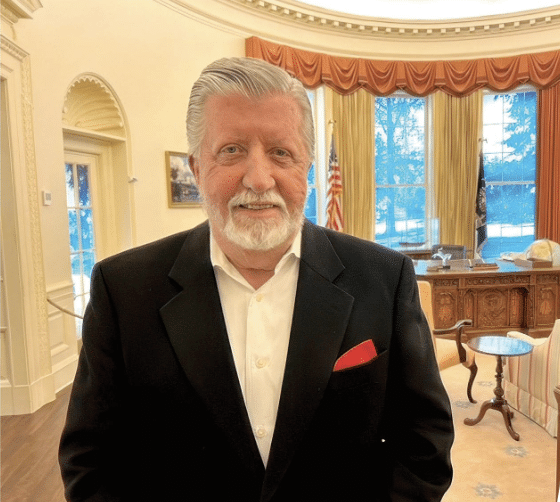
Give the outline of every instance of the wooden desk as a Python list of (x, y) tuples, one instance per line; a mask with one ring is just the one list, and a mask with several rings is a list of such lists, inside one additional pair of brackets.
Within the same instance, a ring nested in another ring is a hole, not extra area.
[(427, 272), (428, 261), (418, 261), (415, 267), (417, 278), (430, 282), (432, 289), (432, 298), (435, 328), (446, 328), (452, 326), (460, 319), (473, 319), (473, 326), (465, 328), (465, 333), (470, 337), (487, 332), (502, 333), (512, 330), (522, 331), (535, 337), (548, 336), (556, 319), (560, 317), (560, 267), (530, 269), (517, 266), (509, 262), (498, 261), (499, 270), (474, 270), (467, 267), (453, 267), (447, 270), (432, 272)]
[(408, 256), (414, 260), (430, 260), (433, 254), (431, 248), (414, 248), (404, 246), (396, 250)]

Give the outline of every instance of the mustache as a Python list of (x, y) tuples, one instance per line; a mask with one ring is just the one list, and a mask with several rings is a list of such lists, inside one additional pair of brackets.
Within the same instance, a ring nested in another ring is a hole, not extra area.
[(283, 212), (288, 213), (286, 203), (281, 195), (274, 191), (270, 190), (261, 194), (256, 194), (250, 190), (246, 190), (233, 196), (228, 203), (230, 211), (237, 206), (254, 204), (273, 205), (278, 206)]

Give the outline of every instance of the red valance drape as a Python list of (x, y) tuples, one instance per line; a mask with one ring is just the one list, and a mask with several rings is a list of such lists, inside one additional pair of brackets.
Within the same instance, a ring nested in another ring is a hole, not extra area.
[(536, 237), (560, 242), (560, 51), (554, 51), (508, 57), (450, 61), (388, 61), (341, 57), (301, 50), (252, 37), (246, 40), (246, 55), (264, 60), (283, 68), (296, 77), (311, 89), (324, 84), (343, 96), (362, 88), (375, 95), (384, 96), (399, 90), (418, 96), (425, 96), (438, 90), (457, 97), (466, 96), (482, 88), (489, 88), (496, 91), (507, 91), (527, 82), (539, 89), (538, 134), (537, 155), (538, 159), (537, 182)]
[(547, 238), (555, 242), (560, 242), (560, 84), (550, 88), (540, 91), (538, 103), (538, 136), (537, 151), (538, 163), (536, 232), (537, 238)]
[(420, 62), (416, 61), (388, 61), (341, 57), (301, 50), (277, 44), (254, 37), (246, 39), (246, 56), (262, 59), (285, 69), (304, 83), (308, 88), (315, 88), (323, 84), (328, 86), (340, 94), (350, 94), (360, 88), (377, 95), (388, 95), (398, 90), (403, 90), (413, 95), (424, 96), (439, 90), (457, 97), (468, 95), (484, 87), (499, 91), (507, 91), (521, 84), (530, 83), (540, 89), (549, 87), (560, 82), (560, 51), (531, 54), (510, 57), (469, 60)]

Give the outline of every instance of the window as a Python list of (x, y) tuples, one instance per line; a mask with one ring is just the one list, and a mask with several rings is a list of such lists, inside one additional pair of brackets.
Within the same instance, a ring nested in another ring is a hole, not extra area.
[(315, 162), (311, 167), (308, 173), (308, 179), (307, 198), (304, 213), (305, 217), (310, 221), (316, 224), (318, 223), (318, 203), (317, 196), (316, 173)]
[(327, 167), (325, 161), (325, 143), (324, 139), (325, 135), (324, 126), (325, 117), (324, 102), (324, 88), (319, 88), (315, 90), (308, 90), (307, 93), (313, 110), (315, 129), (316, 149), (315, 160), (308, 173), (308, 181), (307, 197), (304, 214), (307, 219), (315, 224), (324, 225), (325, 221), (326, 202), (325, 179)]
[(426, 157), (426, 99), (409, 97), (376, 97), (375, 102), (375, 154), (376, 208), (375, 240), (381, 244), (391, 247), (398, 247), (403, 243), (416, 243), (421, 246), (428, 240), (426, 220), (428, 215), (426, 210), (427, 190)]
[(482, 250), (482, 258), (494, 258), (503, 253), (524, 251), (535, 239), (536, 115), (537, 96), (535, 90), (524, 90), (520, 92), (485, 95), (483, 105), (483, 156), (486, 186), (487, 224), (488, 241)]
[[(96, 252), (93, 219), (91, 185), (90, 181), (93, 162), (86, 163), (83, 159), (73, 159), (74, 156), (68, 156), (65, 166), (66, 174), (67, 205), (69, 224), (70, 248), (70, 256), (74, 296), (74, 310), (76, 314), (83, 315), (89, 298), (91, 271), (95, 262)], [(81, 330), (81, 321), (78, 319), (77, 326), (78, 334)]]

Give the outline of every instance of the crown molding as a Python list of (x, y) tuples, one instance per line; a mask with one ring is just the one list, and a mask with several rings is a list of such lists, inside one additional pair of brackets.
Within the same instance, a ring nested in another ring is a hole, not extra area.
[(15, 58), (20, 62), (24, 60), (29, 54), (24, 50), (8, 38), (1, 34), (0, 35), (0, 44), (2, 52), (9, 54)]
[[(258, 30), (254, 17), (310, 30), (366, 39), (407, 39), (414, 40), (425, 39), (446, 40), (469, 39), (499, 34), (506, 35), (560, 28), (560, 5), (546, 8), (509, 14), (458, 19), (431, 21), (412, 21), (349, 15), (288, 0), (205, 0), (204, 5), (194, 0), (154, 0), (190, 17), (201, 18), (219, 23), (225, 28), (231, 28), (254, 33)], [(250, 15), (251, 22), (240, 19), (236, 20), (225, 14), (228, 7)]]
[(1, 15), (10, 22), (15, 24), (20, 19), (31, 19), (34, 12), (39, 8), (43, 7), (40, 0), (2, 0), (1, 5)]
[(245, 38), (256, 36), (275, 43), (300, 49), (346, 57), (362, 57), (393, 60), (454, 60), (487, 57), (505, 57), (528, 53), (546, 52), (560, 49), (560, 6), (506, 15), (441, 21), (417, 21), (386, 19), (354, 16), (309, 6), (293, 0), (190, 0), (153, 0), (158, 3), (184, 16), (217, 30)]
[(399, 20), (349, 15), (316, 7), (307, 6), (299, 2), (288, 1), (242, 0), (219, 0), (223, 3), (233, 4), (260, 17), (272, 17), (279, 21), (291, 24), (303, 25), (308, 29), (319, 30), (365, 38), (403, 38), (418, 39), (427, 37), (441, 39), (464, 39), (489, 35), (517, 33), (524, 31), (535, 31), (552, 27), (560, 27), (560, 6), (502, 15), (435, 21), (419, 21)]

